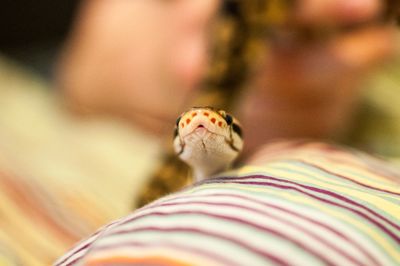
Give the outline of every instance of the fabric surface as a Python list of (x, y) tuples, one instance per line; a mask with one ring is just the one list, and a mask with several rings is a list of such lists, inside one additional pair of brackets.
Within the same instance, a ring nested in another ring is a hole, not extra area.
[(57, 265), (245, 265), (400, 265), (400, 180), (398, 175), (382, 161), (364, 154), (324, 144), (312, 144), (300, 142), (290, 142), (269, 146), (256, 155), (246, 167), (206, 180), (183, 191), (161, 199), (101, 229), (91, 237), (83, 241), (57, 261)]

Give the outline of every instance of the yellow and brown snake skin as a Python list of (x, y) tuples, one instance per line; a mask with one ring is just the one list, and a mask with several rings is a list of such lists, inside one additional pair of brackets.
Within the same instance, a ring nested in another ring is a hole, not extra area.
[[(207, 76), (203, 83), (200, 96), (194, 101), (193, 106), (212, 106), (218, 109), (231, 111), (245, 86), (248, 77), (257, 63), (264, 58), (267, 50), (266, 39), (275, 33), (275, 29), (283, 27), (287, 30), (295, 31), (302, 41), (321, 37), (321, 32), (317, 29), (312, 30), (303, 28), (299, 29), (291, 24), (289, 14), (295, 0), (225, 0), (222, 4), (212, 37), (213, 43), (213, 50), (212, 59)], [(135, 208), (140, 207), (167, 194), (174, 192), (191, 183), (190, 170), (188, 166), (180, 160), (172, 149), (172, 136), (168, 142), (161, 166), (157, 170), (135, 200)], [(399, 18), (399, 0), (387, 0), (387, 8), (382, 20), (386, 21), (393, 18)]]
[[(262, 54), (264, 48), (261, 44), (265, 33), (260, 30), (275, 21), (281, 20), (281, 14), (278, 14), (280, 7), (269, 7), (268, 5), (275, 1), (253, 0), (247, 0), (245, 1), (225, 1), (222, 6), (214, 28), (212, 39), (213, 50), (212, 59), (207, 76), (203, 83), (200, 96), (194, 101), (193, 106), (212, 106), (218, 109), (227, 110), (232, 110), (236, 99), (246, 80), (251, 67), (249, 63)], [(181, 161), (172, 149), (172, 137), (167, 146), (163, 161), (160, 168), (153, 175), (139, 196), (136, 200), (136, 207), (140, 207), (164, 195), (171, 193), (180, 189), (184, 186), (191, 183), (190, 169), (185, 163)], [(276, 0), (275, 5), (284, 3), (280, 0)]]

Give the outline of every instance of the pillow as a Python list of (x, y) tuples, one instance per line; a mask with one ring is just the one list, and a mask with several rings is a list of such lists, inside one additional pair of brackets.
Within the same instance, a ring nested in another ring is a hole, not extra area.
[(254, 265), (400, 265), (400, 180), (398, 175), (383, 161), (358, 152), (319, 143), (290, 142), (276, 144), (265, 148), (243, 167), (206, 180), (184, 190), (156, 201), (119, 220), (112, 222), (78, 245), (57, 261), (55, 265)]

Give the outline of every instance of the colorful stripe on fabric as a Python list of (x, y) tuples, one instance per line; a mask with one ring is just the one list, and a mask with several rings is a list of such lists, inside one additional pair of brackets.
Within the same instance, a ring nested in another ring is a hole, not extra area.
[(377, 265), (387, 266), (400, 264), (400, 179), (394, 175), (381, 176), (382, 168), (377, 172), (369, 170), (366, 157), (360, 163), (356, 154), (350, 154), (340, 150), (327, 151), (326, 146), (313, 145), (285, 155), (267, 151), (263, 155), (269, 160), (254, 160), (252, 166), (248, 166), (205, 181), (187, 189), (159, 200), (117, 221), (101, 230), (97, 234), (78, 245), (58, 261), (55, 265), (221, 265)]

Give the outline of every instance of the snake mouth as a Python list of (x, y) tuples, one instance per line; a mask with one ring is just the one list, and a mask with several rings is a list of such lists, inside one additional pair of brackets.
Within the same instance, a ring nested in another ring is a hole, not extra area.
[(200, 124), (194, 129), (193, 133), (195, 133), (200, 136), (204, 137), (205, 135), (206, 134), (210, 132), (209, 129), (204, 126), (205, 125)]
[(192, 133), (197, 132), (201, 132), (206, 131), (211, 132), (209, 128), (203, 123), (200, 123), (194, 127), (192, 131)]
[(203, 137), (208, 133), (215, 134), (215, 133), (210, 130), (205, 124), (201, 123), (200, 123), (194, 127), (191, 131), (186, 134), (185, 134), (181, 137), (185, 138), (186, 137), (194, 134), (198, 136)]
[(211, 124), (206, 121), (196, 120), (198, 121), (193, 121), (191, 125), (190, 131), (182, 132), (181, 137), (183, 139), (191, 135), (196, 135), (202, 138), (207, 136), (211, 134), (212, 135), (223, 135), (215, 131), (211, 125)]

